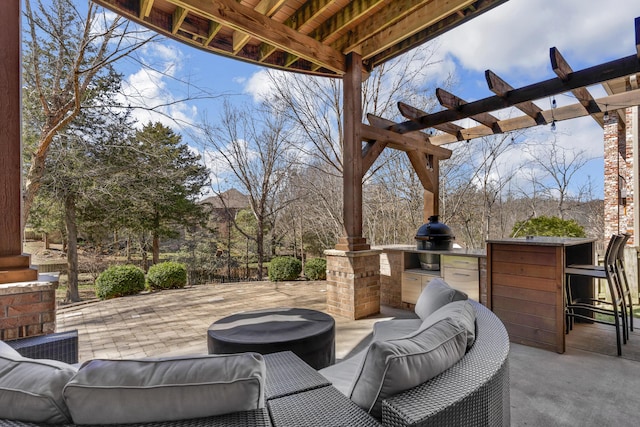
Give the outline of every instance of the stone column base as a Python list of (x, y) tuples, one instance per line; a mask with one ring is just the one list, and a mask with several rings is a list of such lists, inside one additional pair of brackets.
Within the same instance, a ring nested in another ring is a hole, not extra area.
[(9, 340), (33, 336), (48, 334), (55, 332), (56, 320), (55, 284), (46, 282), (21, 282), (23, 283), (0, 284), (0, 340)]
[(325, 253), (327, 261), (327, 310), (330, 314), (354, 320), (380, 313), (380, 250), (347, 251), (335, 250), (326, 250)]

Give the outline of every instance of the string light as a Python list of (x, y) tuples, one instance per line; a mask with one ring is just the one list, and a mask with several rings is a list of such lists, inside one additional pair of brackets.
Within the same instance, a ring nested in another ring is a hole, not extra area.
[(552, 107), (554, 110), (557, 106), (556, 100), (554, 96), (552, 99)]
[(606, 121), (610, 120), (609, 119), (608, 106), (609, 105), (605, 104), (605, 111), (603, 116), (603, 120)]
[(555, 119), (554, 119), (551, 124), (551, 128), (550, 126), (551, 131), (555, 132), (556, 128), (556, 124)]

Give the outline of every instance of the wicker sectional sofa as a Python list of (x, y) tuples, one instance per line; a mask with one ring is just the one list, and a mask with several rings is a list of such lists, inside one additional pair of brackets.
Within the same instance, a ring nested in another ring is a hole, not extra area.
[[(256, 370), (249, 372), (251, 379), (261, 376), (258, 388), (264, 397), (262, 401), (256, 401), (253, 408), (224, 414), (180, 420), (128, 423), (140, 427), (191, 426), (421, 426), (433, 425), (468, 426), (507, 426), (510, 422), (509, 380), (508, 365), (509, 340), (504, 326), (494, 314), (476, 302), (468, 301), (465, 307), (472, 306), (475, 314), (474, 342), (461, 359), (434, 377), (405, 391), (381, 398), (376, 406), (381, 412), (376, 413), (363, 406), (361, 402), (355, 403), (349, 392), (336, 378), (341, 371), (354, 372), (349, 366), (361, 365), (369, 349), (365, 350), (360, 359), (347, 360), (319, 372), (311, 368), (291, 352), (246, 356), (255, 360)], [(379, 322), (374, 329), (374, 342), (398, 340), (412, 330), (419, 329), (421, 318)], [(3, 355), (0, 347), (0, 408), (8, 401), (6, 387), (3, 389)], [(50, 425), (2, 418), (0, 409), (0, 426), (27, 426)], [(206, 363), (211, 356), (197, 356), (198, 363)], [(464, 335), (463, 342), (471, 338)], [(245, 394), (251, 396), (250, 389)]]

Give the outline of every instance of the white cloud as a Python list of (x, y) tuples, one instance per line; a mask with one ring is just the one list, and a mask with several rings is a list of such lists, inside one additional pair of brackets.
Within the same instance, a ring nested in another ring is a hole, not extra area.
[(609, 0), (605, 3), (600, 0), (511, 0), (498, 7), (443, 35), (440, 39), (445, 52), (453, 57), (465, 68), (476, 71), (491, 69), (498, 73), (517, 73), (526, 78), (540, 79), (540, 74), (552, 75), (549, 64), (549, 48), (556, 46), (570, 64), (581, 64), (581, 68), (586, 64), (593, 64), (633, 54), (635, 50), (634, 35), (634, 17), (640, 16), (640, 2), (625, 0)]

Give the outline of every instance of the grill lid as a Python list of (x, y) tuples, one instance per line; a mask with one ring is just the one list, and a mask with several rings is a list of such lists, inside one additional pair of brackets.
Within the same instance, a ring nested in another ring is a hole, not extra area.
[(429, 222), (422, 225), (418, 230), (415, 237), (416, 240), (450, 240), (454, 238), (453, 234), (450, 228), (445, 224), (438, 221), (438, 215), (434, 215), (428, 218)]

